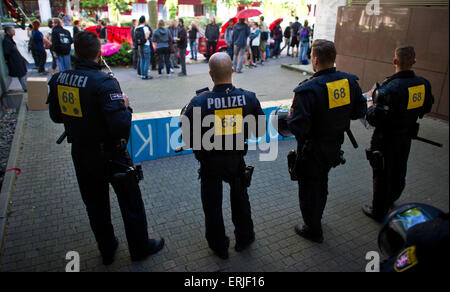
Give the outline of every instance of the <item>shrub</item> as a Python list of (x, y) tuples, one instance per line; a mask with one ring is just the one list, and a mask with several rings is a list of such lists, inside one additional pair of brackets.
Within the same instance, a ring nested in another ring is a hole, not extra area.
[(133, 52), (132, 54), (131, 46), (127, 43), (123, 43), (120, 48), (118, 52), (114, 54), (109, 56), (103, 57), (106, 62), (109, 66), (124, 66), (131, 65), (132, 63), (132, 58)]

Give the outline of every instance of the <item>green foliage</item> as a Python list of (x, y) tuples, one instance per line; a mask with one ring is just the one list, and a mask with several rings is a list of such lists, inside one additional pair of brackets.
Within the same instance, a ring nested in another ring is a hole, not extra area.
[(102, 7), (110, 5), (113, 10), (117, 10), (121, 13), (126, 12), (124, 11), (129, 10), (133, 7), (129, 4), (137, 1), (135, 0), (82, 0), (80, 1), (83, 6), (90, 7)]
[[(224, 2), (227, 7), (235, 7), (239, 5), (244, 5), (248, 7), (252, 5), (254, 3), (258, 3), (262, 1), (260, 0), (219, 0), (223, 2)], [(203, 1), (207, 2), (211, 2), (211, 0), (203, 0), (202, 1), (203, 4)]]
[(132, 54), (131, 46), (127, 43), (123, 43), (121, 46), (120, 50), (116, 53), (110, 56), (103, 57), (106, 62), (109, 66), (124, 66), (131, 65), (132, 63), (132, 58), (133, 52)]

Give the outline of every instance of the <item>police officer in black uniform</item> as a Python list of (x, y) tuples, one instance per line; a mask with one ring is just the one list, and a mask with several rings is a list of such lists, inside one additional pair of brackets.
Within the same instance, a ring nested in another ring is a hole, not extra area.
[(296, 168), (299, 186), (299, 199), (301, 212), (304, 220), (304, 227), (297, 225), (295, 229), (296, 233), (305, 238), (319, 243), (323, 242), (323, 236), (321, 224), (321, 219), (326, 203), (328, 191), (328, 174), (331, 168), (343, 163), (341, 147), (344, 140), (344, 132), (349, 129), (351, 120), (363, 117), (366, 111), (366, 101), (358, 84), (358, 77), (347, 73), (337, 71), (334, 65), (337, 53), (333, 42), (324, 40), (315, 40), (312, 46), (312, 55), (311, 59), (313, 68), (316, 73), (309, 79), (302, 82), (294, 91), (294, 98), (288, 123), (289, 128), (298, 141)]
[(434, 99), (429, 81), (416, 75), (411, 69), (415, 62), (415, 52), (412, 46), (403, 46), (395, 50), (394, 64), (396, 68), (396, 73), (390, 77), (378, 88), (374, 90), (372, 96), (373, 102), (369, 99), (366, 120), (375, 128), (370, 147), (367, 151), (367, 157), (373, 169), (373, 199), (372, 206), (367, 205), (363, 206), (363, 213), (380, 223), (394, 203), (400, 196), (405, 186), (405, 180), (407, 169), (407, 163), (411, 145), (411, 139), (417, 135), (418, 128), (417, 119), (422, 117), (431, 110)]
[[(244, 142), (251, 131), (256, 137), (264, 135), (247, 125), (244, 120), (251, 116), (257, 120), (258, 115), (264, 115), (255, 93), (233, 87), (232, 82), (232, 62), (227, 53), (216, 53), (209, 59), (210, 75), (215, 85), (212, 91), (203, 92), (192, 99), (182, 113), (182, 119), (183, 139), (186, 144), (193, 146), (195, 156), (200, 161), (201, 197), (205, 216), (206, 238), (210, 248), (222, 259), (228, 259), (229, 239), (225, 233), (222, 211), (222, 181), (229, 183), (232, 215), (232, 220), (235, 227), (236, 244), (234, 249), (239, 252), (250, 245), (255, 239), (249, 199), (247, 189), (249, 184), (244, 157), (246, 153)], [(210, 127), (201, 128), (201, 124), (193, 124), (196, 120), (201, 121), (210, 117)], [(193, 140), (186, 138), (188, 131)], [(191, 126), (187, 129), (186, 124)]]
[(124, 223), (130, 254), (132, 260), (140, 260), (163, 249), (164, 242), (162, 238), (157, 240), (148, 238), (146, 214), (133, 164), (126, 148), (130, 133), (132, 113), (127, 95), (123, 95), (117, 80), (110, 75), (100, 71), (101, 47), (98, 37), (93, 32), (81, 32), (75, 38), (75, 55), (77, 59), (75, 65), (75, 70), (69, 70), (55, 74), (49, 82), (50, 91), (48, 98), (50, 117), (56, 123), (64, 123), (65, 131), (67, 135), (68, 142), (72, 144), (72, 157), (82, 198), (85, 204), (92, 229), (105, 265), (112, 263), (118, 244), (111, 221), (109, 194), (109, 183), (111, 183), (117, 195)]

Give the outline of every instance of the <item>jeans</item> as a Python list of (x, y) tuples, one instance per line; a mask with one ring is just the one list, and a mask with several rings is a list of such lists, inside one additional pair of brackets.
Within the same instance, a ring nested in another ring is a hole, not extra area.
[(18, 79), (20, 83), (23, 90), (26, 91), (27, 89), (27, 87), (26, 76), (22, 76), (24, 77), (18, 77)]
[(283, 47), (280, 52), (281, 53), (287, 46), (287, 55), (291, 54), (290, 53), (290, 40), (289, 38), (285, 38), (285, 42)]
[[(245, 52), (245, 45), (244, 47), (236, 46), (235, 44), (234, 49), (234, 54), (233, 67), (235, 68), (236, 72), (241, 72), (243, 67), (244, 56)], [(238, 63), (239, 60), (239, 65)]]
[(231, 59), (232, 61), (233, 59), (234, 54), (234, 50), (233, 46), (229, 46), (231, 47), (227, 47), (227, 52)]
[(51, 50), (50, 49), (50, 53), (52, 57), (52, 69), (55, 70), (56, 70), (57, 66), (57, 59), (55, 58), (53, 53), (55, 53)]
[(168, 47), (164, 47), (162, 48), (158, 48), (157, 50), (157, 54), (158, 54), (160, 58), (159, 69), (158, 67), (159, 74), (162, 74), (163, 65), (163, 61), (165, 63), (166, 67), (166, 73), (169, 74), (170, 74), (170, 50)]
[(139, 56), (140, 61), (139, 63), (141, 76), (146, 77), (148, 77), (148, 73), (150, 61), (150, 46), (146, 45), (139, 47), (139, 52), (140, 58)]
[(137, 46), (135, 47), (133, 47), (133, 53), (132, 57), (133, 63), (133, 68), (136, 69), (138, 68), (139, 60), (138, 54), (138, 50)]
[(181, 71), (183, 74), (187, 74), (186, 69), (186, 48), (180, 48), (179, 51), (180, 57)]
[(276, 57), (280, 55), (280, 50), (281, 40), (275, 40), (274, 43), (273, 56)]
[(307, 53), (309, 48), (309, 42), (303, 42), (302, 40), (300, 47), (299, 63), (300, 62), (307, 61), (306, 58)]
[(174, 51), (176, 51), (172, 54), (171, 55), (171, 67), (173, 68), (179, 64), (178, 59), (179, 51), (180, 51), (178, 47), (174, 43)]
[(190, 41), (191, 57), (191, 59), (197, 59), (197, 42), (195, 39), (194, 41)]
[(57, 57), (57, 62), (59, 69), (60, 72), (71, 69), (71, 57), (69, 53), (68, 55), (60, 56)]

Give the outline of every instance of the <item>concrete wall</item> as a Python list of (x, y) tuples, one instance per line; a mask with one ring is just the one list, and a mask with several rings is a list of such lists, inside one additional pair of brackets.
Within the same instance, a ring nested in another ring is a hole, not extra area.
[(417, 74), (429, 80), (432, 84), (435, 101), (432, 111), (433, 115), (449, 120), (449, 12), (448, 7), (436, 8), (427, 7), (401, 8), (393, 8), (381, 7), (380, 15), (367, 15), (364, 7), (340, 7), (338, 11), (335, 38), (338, 55), (336, 63), (339, 70), (350, 72), (360, 77), (360, 84), (365, 91), (370, 89), (376, 81), (381, 82), (388, 76), (394, 73), (392, 62), (394, 55), (394, 51), (397, 46), (408, 44), (415, 47), (417, 63), (414, 68)]
[(4, 35), (5, 35), (3, 30), (0, 30), (0, 97), (6, 92), (11, 80), (11, 79), (8, 75), (8, 69), (6, 63), (3, 52), (3, 47), (2, 42), (3, 44)]

